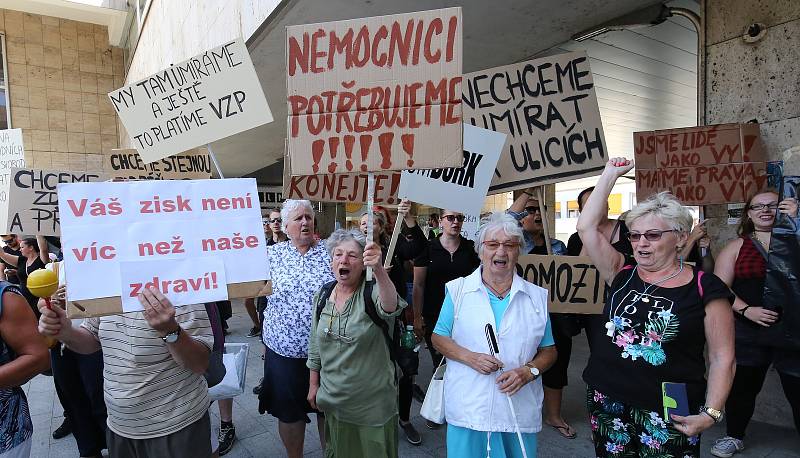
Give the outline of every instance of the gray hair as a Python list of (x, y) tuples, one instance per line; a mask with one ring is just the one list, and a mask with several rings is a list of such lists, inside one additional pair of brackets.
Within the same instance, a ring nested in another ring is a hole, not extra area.
[(281, 218), (281, 230), (285, 232), (290, 215), (295, 211), (299, 209), (305, 209), (309, 210), (312, 215), (314, 215), (314, 210), (309, 200), (305, 200), (287, 199), (283, 204), (280, 210)]
[(691, 230), (693, 222), (693, 217), (689, 210), (680, 203), (673, 195), (666, 191), (663, 191), (652, 196), (635, 206), (625, 214), (624, 221), (629, 229), (634, 221), (644, 216), (651, 215), (661, 218), (677, 232), (687, 233)]
[(360, 231), (352, 229), (350, 230), (342, 229), (338, 229), (329, 236), (326, 241), (326, 248), (331, 258), (335, 249), (340, 245), (347, 242), (354, 241), (357, 243), (363, 253), (366, 243), (366, 238)]
[(474, 247), (476, 251), (480, 256), (483, 243), (487, 235), (494, 232), (501, 228), (505, 234), (510, 237), (515, 238), (522, 244), (524, 241), (523, 230), (517, 220), (509, 214), (505, 212), (494, 212), (482, 219), (477, 238), (477, 242)]

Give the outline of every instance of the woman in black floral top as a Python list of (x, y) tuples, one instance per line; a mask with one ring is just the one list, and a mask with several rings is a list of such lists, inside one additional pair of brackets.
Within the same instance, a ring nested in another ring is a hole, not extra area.
[[(685, 265), (679, 254), (687, 242), (693, 216), (672, 196), (664, 192), (651, 197), (630, 210), (625, 217), (633, 250), (633, 260), (628, 260), (613, 248), (597, 226), (605, 217), (606, 201), (616, 179), (632, 169), (633, 163), (623, 158), (611, 158), (579, 218), (577, 228), (586, 250), (604, 280), (611, 286), (602, 321), (591, 328), (591, 355), (583, 376), (588, 385), (588, 405), (596, 456), (632, 456), (699, 457), (699, 434), (721, 419), (721, 412), (730, 389), (734, 365), (733, 336), (733, 319), (730, 308), (731, 294), (726, 285), (714, 275)], [(666, 416), (662, 391), (665, 381), (685, 388), (689, 416)], [(705, 378), (706, 369), (704, 349), (708, 343), (708, 383)]]

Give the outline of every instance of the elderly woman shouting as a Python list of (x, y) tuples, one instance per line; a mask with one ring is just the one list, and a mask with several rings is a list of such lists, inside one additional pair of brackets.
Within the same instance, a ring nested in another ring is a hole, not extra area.
[[(541, 430), (541, 414), (543, 391), (539, 375), (554, 363), (556, 356), (547, 310), (547, 291), (521, 278), (515, 271), (523, 239), (522, 230), (513, 217), (504, 213), (495, 213), (480, 228), (476, 248), (482, 265), (468, 276), (447, 282), (444, 302), (432, 339), (435, 348), (447, 358), (448, 364), (444, 382), (445, 402), (445, 416), (448, 422), (447, 449), (449, 456), (483, 458), (489, 450), (491, 457), (523, 457), (520, 442), (524, 443), (524, 452), (531, 457), (536, 456), (536, 433)], [(490, 344), (488, 334), (493, 334), (497, 347)]]
[[(285, 200), (281, 212), (281, 225), (289, 240), (269, 246), (267, 250), (272, 279), (272, 294), (267, 297), (267, 307), (265, 311), (262, 334), (266, 350), (264, 360), (264, 378), (259, 399), (259, 412), (267, 412), (279, 420), (279, 434), (290, 458), (302, 457), (305, 432), (305, 424), (310, 422), (307, 414), (313, 411), (306, 399), (309, 385), (309, 375), (306, 365), (314, 295), (320, 287), (334, 278), (331, 270), (330, 257), (323, 244), (314, 240), (314, 212), (309, 200)], [(324, 446), (323, 417), (317, 416), (321, 442)]]
[[(312, 406), (325, 412), (326, 457), (398, 457), (398, 415), (396, 374), (384, 329), (392, 330), (395, 318), (407, 304), (399, 297), (389, 276), (382, 266), (381, 247), (374, 242), (365, 247), (364, 236), (356, 231), (337, 230), (327, 239), (327, 247), (332, 260), (332, 268), (336, 281), (325, 285), (315, 297), (316, 310), (312, 326), (307, 365), (311, 372), (307, 399)], [(375, 281), (365, 282), (365, 267), (373, 267)]]
[[(679, 254), (687, 242), (693, 216), (669, 193), (656, 194), (630, 210), (625, 217), (633, 250), (633, 260), (628, 260), (614, 248), (599, 228), (606, 217), (606, 201), (616, 179), (632, 169), (632, 162), (623, 158), (612, 158), (607, 164), (578, 221), (577, 228), (586, 250), (601, 275), (610, 286), (610, 296), (604, 309), (604, 321), (591, 326), (591, 355), (583, 376), (588, 385), (587, 399), (596, 456), (660, 456), (699, 457), (699, 433), (721, 420), (721, 412), (730, 388), (734, 370), (734, 332), (730, 301), (732, 296), (726, 285), (714, 275), (685, 265)], [(689, 415), (664, 417), (663, 389), (687, 393)], [(704, 350), (707, 343), (709, 364), (707, 384)]]

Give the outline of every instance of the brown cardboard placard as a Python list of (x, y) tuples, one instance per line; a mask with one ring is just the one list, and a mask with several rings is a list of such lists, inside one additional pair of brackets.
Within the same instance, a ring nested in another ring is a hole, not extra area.
[(498, 163), (495, 176), (489, 188), (489, 195), (601, 174), (608, 157), (598, 105), (587, 54), (583, 52), (572, 52), (464, 74), (463, 104), (464, 122), (508, 134), (508, 140)]
[(55, 236), (60, 235), (60, 229), (57, 194), (57, 185), (61, 183), (92, 182), (106, 181), (107, 177), (102, 173), (42, 170), (29, 168), (12, 168), (9, 181), (7, 185), (9, 206), (7, 220), (2, 223), (5, 224), (4, 232), (20, 234)]
[(657, 169), (642, 169), (636, 171), (637, 200), (641, 201), (659, 191), (669, 191), (685, 205), (700, 205), (745, 202), (750, 195), (766, 189), (768, 179), (767, 162), (748, 162), (746, 163), (726, 163), (688, 167)]
[(549, 297), (548, 312), (555, 313), (601, 314), (603, 310), (606, 285), (589, 257), (583, 256), (537, 255), (521, 255), (517, 262), (517, 273), (529, 282), (536, 284), (548, 290)]
[[(368, 173), (313, 175), (292, 176), (290, 172), (290, 159), (286, 156), (284, 166), (284, 186), (283, 197), (287, 199), (304, 199), (321, 202), (344, 202), (367, 203), (367, 191)], [(400, 203), (397, 195), (401, 178), (401, 172), (395, 171), (391, 172), (375, 172), (375, 189), (374, 200), (375, 204), (393, 204)]]
[(634, 132), (634, 157), (637, 167), (646, 169), (691, 167), (703, 165), (767, 161), (766, 152), (760, 138), (759, 125), (755, 123), (741, 124), (732, 123), (706, 126), (639, 132)]
[(453, 167), (460, 167), (462, 158), (461, 91), (462, 67), (462, 22), (461, 7), (287, 27), (287, 134), (292, 175), (307, 175)]
[(104, 156), (104, 171), (112, 178), (131, 180), (146, 180), (207, 179), (211, 177), (211, 162), (206, 148), (200, 148), (171, 156), (146, 164), (135, 149), (112, 149), (110, 154)]
[[(105, 316), (123, 313), (121, 298), (118, 296), (103, 298), (77, 301), (67, 303), (67, 314), (68, 318), (72, 319)], [(265, 282), (260, 281), (234, 284), (227, 285), (229, 299), (256, 297), (265, 285)], [(271, 294), (271, 281), (267, 281), (268, 286), (267, 295)]]

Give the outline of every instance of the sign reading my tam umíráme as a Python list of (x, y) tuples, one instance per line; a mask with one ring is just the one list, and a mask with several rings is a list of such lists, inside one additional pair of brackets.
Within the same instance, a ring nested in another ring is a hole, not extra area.
[(600, 174), (607, 160), (607, 152), (593, 80), (586, 52), (572, 52), (465, 74), (463, 96), (464, 121), (480, 127), (508, 134), (509, 138), (498, 163), (495, 175), (489, 188), (489, 195)]
[(240, 38), (229, 42), (165, 69), (140, 81), (110, 92), (108, 96), (127, 131), (133, 144), (146, 164), (185, 151), (270, 122), (273, 118), (246, 47)]
[(460, 166), (462, 159), (461, 130), (462, 28), (461, 7), (420, 12), (287, 27), (287, 107), (288, 111), (287, 136), (292, 175), (307, 175), (453, 167)]

